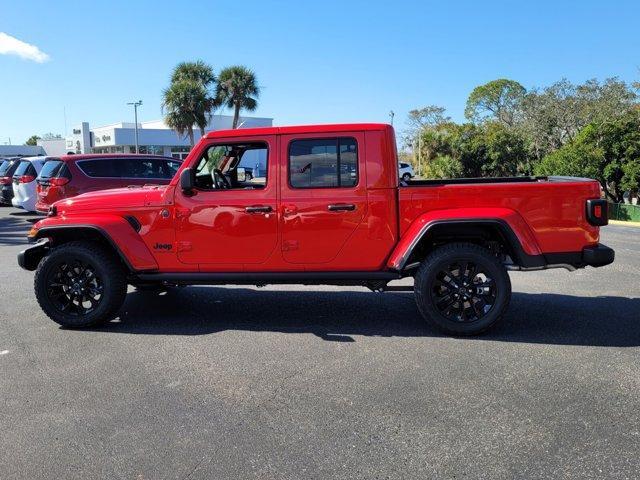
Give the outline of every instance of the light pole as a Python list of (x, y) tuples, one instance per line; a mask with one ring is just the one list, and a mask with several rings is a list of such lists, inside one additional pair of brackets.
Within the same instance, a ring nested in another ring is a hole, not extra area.
[(393, 127), (393, 122), (395, 114), (395, 113), (392, 109), (389, 113), (390, 119), (390, 123)]
[(133, 105), (134, 107), (135, 131), (135, 153), (138, 154), (139, 152), (138, 131), (137, 110), (138, 106), (142, 106), (142, 100), (138, 100), (137, 102), (128, 102), (127, 105)]

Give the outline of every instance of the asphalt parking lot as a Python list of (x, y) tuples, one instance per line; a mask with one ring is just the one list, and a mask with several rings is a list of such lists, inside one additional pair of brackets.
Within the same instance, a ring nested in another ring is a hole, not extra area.
[(617, 263), (600, 269), (512, 273), (514, 295), (506, 321), (489, 334), (478, 338), (458, 339), (441, 336), (424, 325), (409, 293), (373, 294), (362, 288), (277, 286), (259, 289), (192, 287), (162, 295), (131, 292), (118, 319), (99, 329), (76, 331), (61, 329), (42, 314), (32, 292), (33, 273), (20, 270), (15, 261), (33, 217), (2, 207), (0, 215), (0, 478), (127, 478), (131, 479), (316, 478), (638, 478), (640, 465), (640, 228), (610, 226), (603, 229), (602, 241), (617, 250)]

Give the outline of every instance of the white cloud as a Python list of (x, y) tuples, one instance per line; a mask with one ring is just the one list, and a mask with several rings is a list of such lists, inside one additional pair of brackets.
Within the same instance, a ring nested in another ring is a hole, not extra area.
[(38, 63), (42, 63), (47, 61), (50, 59), (49, 55), (41, 51), (38, 47), (19, 40), (3, 32), (0, 32), (0, 54), (9, 55), (15, 55), (25, 59), (34, 61)]

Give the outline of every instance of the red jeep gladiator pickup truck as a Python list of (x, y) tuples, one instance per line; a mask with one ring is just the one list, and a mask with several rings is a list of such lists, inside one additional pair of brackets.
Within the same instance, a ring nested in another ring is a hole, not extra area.
[[(19, 254), (18, 261), (22, 268), (35, 271), (35, 295), (48, 317), (67, 327), (87, 327), (114, 317), (125, 299), (128, 284), (141, 287), (205, 284), (305, 284), (362, 285), (375, 291), (396, 290), (388, 282), (411, 276), (419, 312), (434, 326), (455, 336), (483, 333), (504, 315), (512, 291), (507, 270), (535, 270), (556, 267), (571, 269), (607, 265), (615, 259), (613, 250), (599, 243), (599, 226), (607, 224), (606, 202), (600, 199), (600, 184), (589, 179), (527, 177), (412, 181), (399, 183), (394, 128), (384, 124), (343, 124), (245, 129), (210, 132), (193, 149), (168, 186), (131, 187), (90, 193), (54, 203), (46, 218), (35, 224), (28, 237), (36, 243)], [(244, 174), (247, 165), (259, 173), (250, 179)]]

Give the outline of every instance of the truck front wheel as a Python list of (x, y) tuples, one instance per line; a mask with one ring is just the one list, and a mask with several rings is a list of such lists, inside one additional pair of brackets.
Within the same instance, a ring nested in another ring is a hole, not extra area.
[(34, 285), (36, 297), (43, 311), (54, 321), (66, 327), (79, 328), (93, 326), (108, 320), (118, 311), (125, 299), (127, 288), (125, 271), (117, 258), (99, 245), (91, 242), (78, 241), (66, 243), (55, 248), (40, 263), (35, 273)]
[(496, 324), (503, 316), (508, 306), (511, 295), (511, 284), (507, 271), (498, 258), (486, 249), (478, 245), (467, 243), (452, 243), (437, 248), (423, 261), (415, 276), (414, 290), (418, 309), (427, 321), (440, 330), (452, 335), (474, 335), (482, 333)]

